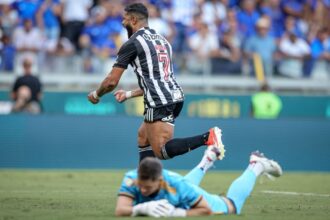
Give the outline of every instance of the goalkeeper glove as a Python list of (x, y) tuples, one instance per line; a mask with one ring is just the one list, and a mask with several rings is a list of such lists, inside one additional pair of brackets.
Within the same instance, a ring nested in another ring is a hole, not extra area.
[(164, 217), (186, 217), (187, 215), (187, 213), (185, 209), (180, 208), (176, 208), (166, 200), (164, 201), (166, 202), (162, 203), (165, 207), (166, 205), (167, 210), (169, 210), (168, 215)]
[(170, 204), (167, 200), (163, 199), (164, 200), (153, 201), (142, 203), (134, 206), (132, 212), (132, 216), (145, 215), (153, 217), (166, 217), (171, 216), (171, 214), (175, 209), (175, 207)]
[(172, 217), (186, 217), (187, 215), (187, 211), (185, 209), (179, 208), (175, 208), (170, 215)]

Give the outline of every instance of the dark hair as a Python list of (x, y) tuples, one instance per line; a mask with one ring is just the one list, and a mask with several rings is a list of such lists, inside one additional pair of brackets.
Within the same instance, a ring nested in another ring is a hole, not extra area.
[(270, 88), (267, 82), (264, 82), (261, 86), (260, 90), (263, 91), (269, 91), (270, 89)]
[(154, 181), (158, 179), (161, 176), (162, 172), (162, 165), (159, 159), (151, 157), (146, 157), (148, 158), (143, 159), (139, 165), (138, 172), (138, 179), (141, 180), (150, 180)]
[(124, 10), (128, 13), (135, 13), (141, 15), (144, 19), (148, 19), (148, 11), (146, 7), (141, 3), (132, 3), (134, 4), (129, 4), (131, 5), (126, 6)]
[(330, 30), (326, 27), (323, 27), (319, 29), (318, 33), (321, 34), (328, 33), (329, 31)]

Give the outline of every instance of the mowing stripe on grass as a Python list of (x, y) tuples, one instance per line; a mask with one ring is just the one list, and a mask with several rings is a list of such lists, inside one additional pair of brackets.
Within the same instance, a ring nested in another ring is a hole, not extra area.
[(260, 192), (263, 192), (261, 193), (274, 194), (288, 195), (297, 196), (308, 196), (325, 197), (330, 197), (330, 194), (325, 194), (309, 193), (302, 193), (296, 192), (280, 191), (274, 191), (268, 190), (264, 190)]

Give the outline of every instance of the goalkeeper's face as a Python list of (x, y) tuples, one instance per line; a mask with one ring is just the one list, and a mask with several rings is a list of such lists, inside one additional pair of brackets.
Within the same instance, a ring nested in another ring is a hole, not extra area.
[(157, 194), (160, 188), (162, 178), (160, 178), (156, 180), (139, 180), (138, 182), (138, 186), (142, 195), (147, 197), (153, 195), (153, 194)]

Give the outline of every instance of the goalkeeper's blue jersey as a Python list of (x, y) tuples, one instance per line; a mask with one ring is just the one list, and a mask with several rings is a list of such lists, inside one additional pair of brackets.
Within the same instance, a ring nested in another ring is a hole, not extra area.
[(164, 199), (168, 200), (171, 204), (178, 208), (189, 209), (195, 205), (203, 198), (206, 200), (213, 213), (223, 213), (227, 211), (227, 208), (224, 202), (219, 196), (210, 194), (201, 188), (189, 182), (182, 176), (174, 172), (163, 169), (163, 179), (161, 183), (161, 188), (157, 195), (153, 195), (153, 197), (146, 197), (142, 195), (137, 185), (137, 170), (130, 171), (126, 173), (119, 191), (118, 195), (127, 196), (132, 198), (134, 202), (134, 205), (145, 202), (159, 200)]

